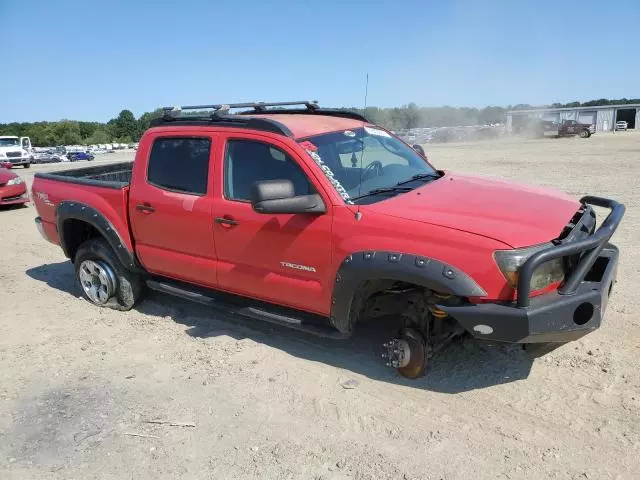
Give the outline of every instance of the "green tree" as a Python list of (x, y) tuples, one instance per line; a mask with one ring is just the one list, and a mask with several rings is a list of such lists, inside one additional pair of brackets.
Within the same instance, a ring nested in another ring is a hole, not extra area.
[(69, 120), (62, 120), (62, 121), (55, 123), (53, 127), (53, 137), (56, 145), (74, 145), (82, 143), (82, 139), (78, 122)]
[(403, 128), (411, 129), (420, 126), (420, 111), (418, 107), (415, 103), (410, 103), (403, 107), (404, 111), (402, 116), (403, 118)]
[(108, 132), (105, 126), (99, 126), (92, 134), (92, 135), (85, 140), (85, 143), (90, 145), (110, 143), (110, 137)]
[(485, 125), (487, 124), (502, 123), (506, 120), (506, 112), (504, 108), (500, 107), (493, 106), (489, 106), (481, 110), (478, 116), (478, 121), (477, 123)]
[(155, 118), (159, 118), (162, 114), (162, 109), (157, 109), (152, 112), (146, 112), (141, 115), (137, 122), (138, 126), (137, 133), (133, 138), (137, 141), (144, 132), (150, 127), (151, 121)]
[(138, 136), (138, 124), (133, 113), (129, 110), (122, 110), (118, 116), (109, 122), (112, 135), (115, 138), (122, 138), (126, 137), (133, 138)]

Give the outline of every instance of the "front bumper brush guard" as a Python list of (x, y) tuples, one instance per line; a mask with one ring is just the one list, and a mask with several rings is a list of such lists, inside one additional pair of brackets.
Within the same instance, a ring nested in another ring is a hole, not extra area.
[(549, 248), (536, 253), (527, 260), (519, 270), (519, 278), (517, 290), (517, 308), (528, 308), (530, 304), (531, 280), (534, 272), (539, 265), (552, 260), (585, 252), (564, 283), (558, 290), (559, 295), (570, 295), (575, 294), (578, 288), (617, 228), (625, 212), (625, 206), (613, 200), (594, 196), (586, 196), (581, 198), (580, 202), (585, 205), (592, 205), (610, 209), (610, 212), (601, 225), (594, 234), (584, 239)]

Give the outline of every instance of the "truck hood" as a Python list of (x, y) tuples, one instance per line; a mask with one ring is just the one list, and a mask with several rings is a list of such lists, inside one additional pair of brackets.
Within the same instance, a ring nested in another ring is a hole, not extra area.
[(497, 240), (515, 248), (530, 246), (550, 241), (558, 237), (580, 206), (579, 202), (562, 192), (547, 188), (527, 186), (514, 183), (467, 175), (462, 175), (446, 172), (442, 178), (426, 184), (410, 192), (393, 197), (362, 208), (379, 214), (393, 216), (468, 232)]

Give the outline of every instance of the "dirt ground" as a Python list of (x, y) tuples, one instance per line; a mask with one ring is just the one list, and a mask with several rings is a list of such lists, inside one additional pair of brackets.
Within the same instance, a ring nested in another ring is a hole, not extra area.
[[(582, 138), (489, 142), (425, 146), (429, 156), (440, 168), (478, 173), (560, 188), (578, 197), (587, 193), (620, 199), (628, 211), (613, 241), (621, 248), (619, 274), (602, 329), (537, 359), (517, 346), (489, 346), (475, 341), (452, 346), (435, 359), (426, 378), (409, 382), (385, 367), (373, 354), (384, 339), (375, 328), (361, 331), (348, 344), (325, 341), (235, 317), (217, 317), (203, 307), (153, 293), (127, 314), (98, 308), (79, 298), (71, 265), (58, 248), (44, 241), (35, 230), (33, 207), (0, 210), (0, 478), (5, 479), (288, 479), (610, 479), (640, 479), (640, 219), (640, 134), (631, 132)], [(17, 171), (30, 183), (35, 171), (50, 171), (71, 166), (46, 165)]]

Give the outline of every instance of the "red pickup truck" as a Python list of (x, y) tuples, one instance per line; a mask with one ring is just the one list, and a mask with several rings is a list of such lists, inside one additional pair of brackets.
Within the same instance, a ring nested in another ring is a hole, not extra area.
[[(83, 295), (94, 304), (122, 310), (133, 308), (146, 287), (251, 317), (334, 338), (347, 338), (357, 325), (382, 315), (401, 330), (381, 350), (387, 364), (409, 378), (423, 375), (429, 356), (456, 337), (467, 334), (483, 340), (525, 343), (571, 341), (599, 327), (616, 275), (619, 250), (608, 242), (624, 215), (624, 206), (612, 200), (589, 196), (578, 201), (560, 192), (437, 170), (420, 151), (358, 114), (319, 108), (315, 102), (289, 102), (276, 104), (211, 105), (168, 109), (142, 137), (134, 162), (36, 174), (32, 194), (38, 213), (36, 223), (45, 239), (60, 246), (73, 263)], [(597, 229), (593, 205), (611, 210)]]
[(544, 120), (540, 120), (538, 124), (538, 130), (539, 136), (552, 136), (563, 137), (579, 135), (582, 138), (589, 138), (595, 131), (595, 126), (592, 124), (579, 123), (574, 120), (565, 120), (560, 123), (555, 121)]

